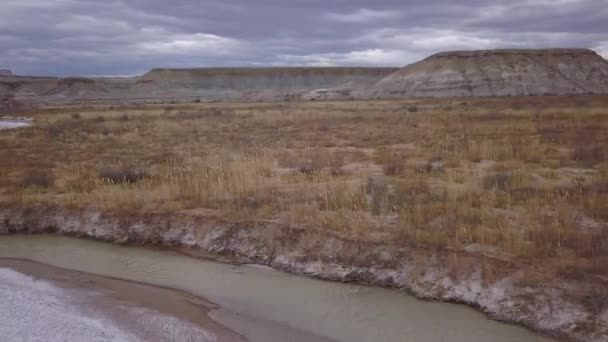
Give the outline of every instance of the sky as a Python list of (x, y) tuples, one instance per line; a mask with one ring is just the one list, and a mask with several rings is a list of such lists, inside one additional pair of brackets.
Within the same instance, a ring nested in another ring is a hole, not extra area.
[(24, 75), (87, 76), (139, 75), (154, 67), (270, 66), (403, 66), (440, 51), (500, 48), (529, 48), (572, 47), (591, 48), (606, 58), (608, 54), (608, 0), (516, 0), (506, 1), (468, 0), (448, 1), (426, 0), (78, 0), (0, 0), (0, 69), (7, 68)]

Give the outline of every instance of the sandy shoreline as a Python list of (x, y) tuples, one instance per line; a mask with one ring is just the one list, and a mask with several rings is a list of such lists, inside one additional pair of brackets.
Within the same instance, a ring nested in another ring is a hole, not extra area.
[[(218, 323), (209, 316), (210, 311), (219, 307), (205, 299), (171, 289), (134, 282), (126, 281), (58, 268), (30, 261), (11, 259), (0, 259), (0, 269), (8, 269), (33, 278), (36, 282), (47, 282), (81, 299), (77, 303), (86, 317), (105, 317), (113, 325), (147, 341), (165, 341), (168, 335), (175, 338), (183, 337), (188, 340), (223, 341), (245, 341), (245, 338)], [(148, 312), (152, 313), (152, 319), (141, 318)]]

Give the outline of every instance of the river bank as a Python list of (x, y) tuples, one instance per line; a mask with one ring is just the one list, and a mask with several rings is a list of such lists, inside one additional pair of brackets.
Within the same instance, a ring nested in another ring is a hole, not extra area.
[(602, 290), (606, 289), (605, 280), (591, 277), (577, 280), (567, 280), (555, 276), (555, 270), (549, 261), (542, 265), (533, 265), (488, 257), (481, 252), (458, 252), (408, 249), (390, 245), (348, 240), (324, 233), (282, 226), (269, 222), (230, 222), (214, 216), (186, 213), (169, 215), (160, 213), (118, 215), (93, 209), (73, 210), (57, 207), (40, 206), (28, 208), (4, 208), (0, 210), (0, 234), (37, 233), (51, 233), (95, 239), (122, 244), (151, 245), (178, 250), (183, 253), (229, 263), (255, 263), (294, 273), (327, 280), (399, 288), (422, 298), (463, 303), (476, 307), (495, 319), (519, 324), (552, 336), (575, 341), (608, 341), (608, 308), (602, 304)]
[[(318, 342), (341, 341), (355, 342), (408, 340), (422, 342), (450, 341), (459, 342), (484, 342), (490, 340), (500, 342), (546, 342), (550, 340), (523, 328), (491, 320), (475, 310), (462, 305), (419, 300), (402, 292), (391, 289), (323, 281), (290, 274), (255, 265), (233, 265), (189, 257), (170, 251), (146, 247), (126, 246), (73, 238), (47, 235), (28, 236), (16, 235), (0, 237), (0, 257), (25, 258), (39, 262), (53, 271), (59, 266), (59, 276), (68, 276), (68, 283), (81, 284), (82, 271), (110, 282), (120, 279), (126, 289), (124, 298), (129, 304), (134, 302), (128, 293), (137, 288), (130, 285), (143, 284), (188, 294), (188, 298), (199, 298), (195, 301), (214, 302), (213, 307), (198, 308), (198, 315), (208, 316), (223, 326), (238, 333), (250, 342), (273, 341)], [(146, 296), (147, 302), (135, 303), (140, 312), (143, 305), (152, 306), (167, 315), (184, 308), (178, 296), (176, 308), (166, 311), (163, 298)], [(103, 286), (97, 283), (85, 285), (96, 290)], [(64, 273), (66, 269), (77, 271), (74, 276)], [(189, 315), (182, 313), (173, 316), (187, 319)], [(115, 310), (112, 299), (106, 309)], [(27, 288), (22, 288), (21, 295), (27, 297)], [(209, 332), (208, 324), (201, 327)], [(200, 317), (195, 317), (195, 322), (200, 322)]]

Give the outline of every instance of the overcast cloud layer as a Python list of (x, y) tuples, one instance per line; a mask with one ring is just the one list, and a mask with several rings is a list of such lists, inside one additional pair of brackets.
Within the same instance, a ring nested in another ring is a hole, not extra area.
[(344, 65), (379, 66), (402, 66), (439, 51), (460, 49), (570, 47), (591, 48), (608, 58), (608, 0), (523, 0), (501, 1), (467, 0), (452, 1), (424, 0), (183, 0), (179, 1), (153, 0), (0, 0), (0, 68), (9, 68), (20, 74), (39, 75), (132, 75), (142, 73), (153, 67), (313, 65), (318, 66)]

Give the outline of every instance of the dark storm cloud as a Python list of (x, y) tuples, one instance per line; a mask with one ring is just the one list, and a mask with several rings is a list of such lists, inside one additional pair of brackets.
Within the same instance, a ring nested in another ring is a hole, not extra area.
[(454, 2), (431, 0), (424, 1), (364, 0), (211, 0), (207, 1), (189, 0), (176, 1), (146, 0), (3, 0), (0, 6), (0, 68), (10, 68), (24, 74), (77, 75), (128, 75), (141, 73), (152, 67), (168, 67), (262, 65), (404, 65), (441, 50), (513, 47), (588, 47), (608, 56), (608, 3), (604, 0), (533, 0), (495, 1), (469, 0)]

